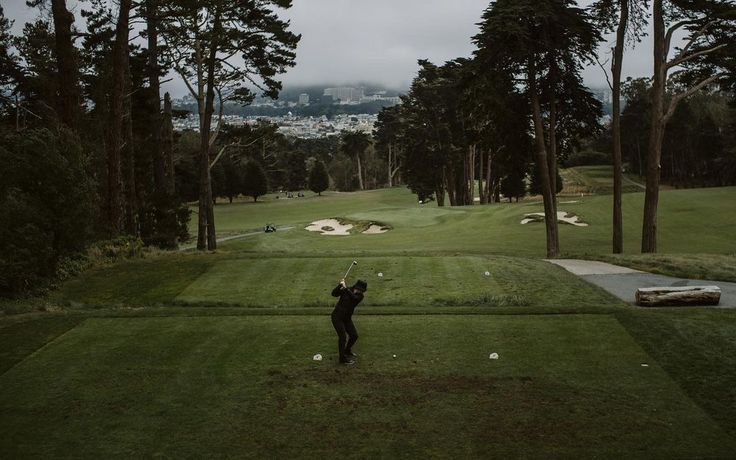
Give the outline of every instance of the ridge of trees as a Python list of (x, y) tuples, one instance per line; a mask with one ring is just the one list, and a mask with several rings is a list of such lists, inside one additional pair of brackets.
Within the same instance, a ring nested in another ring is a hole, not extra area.
[[(642, 172), (642, 161), (646, 162), (645, 208), (642, 231), (642, 252), (656, 252), (656, 216), (663, 147), (671, 169), (665, 176), (682, 184), (731, 184), (734, 145), (726, 127), (733, 126), (733, 113), (723, 101), (734, 101), (736, 44), (732, 41), (736, 25), (736, 5), (726, 0), (671, 1), (599, 0), (584, 10), (571, 0), (522, 1), (500, 0), (490, 2), (481, 19), (479, 33), (472, 39), (478, 48), (472, 59), (454, 59), (440, 66), (424, 60), (401, 106), (382, 110), (374, 135), (376, 147), (389, 155), (389, 182), (395, 168), (420, 201), (435, 199), (439, 205), (472, 205), (477, 199), (482, 204), (497, 202), (502, 194), (510, 199), (522, 195), (522, 183), (531, 182), (531, 191), (543, 195), (548, 257), (560, 254), (557, 220), (558, 165), (574, 154), (579, 159), (582, 143), (601, 145), (595, 138), (601, 135), (611, 143), (600, 148), (610, 154), (614, 173), (612, 220), (612, 252), (623, 252), (622, 189), (625, 160)], [(611, 126), (604, 130), (600, 124), (601, 104), (584, 88), (580, 74), (583, 63), (597, 62), (604, 67), (596, 51), (603, 33), (615, 32), (615, 43), (611, 50), (611, 85), (614, 109)], [(625, 50), (640, 42), (650, 21), (654, 26), (654, 76), (650, 81), (621, 82)], [(690, 140), (663, 145), (666, 139), (682, 138), (681, 133), (692, 133), (691, 139), (710, 137), (708, 153), (684, 155), (683, 148), (696, 149)], [(665, 127), (678, 118), (679, 133), (666, 134)], [(683, 127), (682, 120), (689, 115), (700, 131)], [(672, 52), (678, 32), (684, 35), (683, 45)], [(630, 93), (629, 105), (622, 111), (621, 94)], [(720, 110), (724, 118), (719, 122), (708, 110)], [(641, 136), (648, 136), (648, 144), (642, 147)], [(698, 93), (706, 96), (687, 102)], [(688, 165), (697, 169), (687, 173)]]

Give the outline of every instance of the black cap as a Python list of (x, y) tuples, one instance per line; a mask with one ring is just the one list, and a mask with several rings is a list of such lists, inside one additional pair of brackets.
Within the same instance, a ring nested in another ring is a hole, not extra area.
[(358, 289), (364, 292), (367, 291), (367, 284), (365, 281), (361, 280), (357, 280), (355, 284), (353, 286), (354, 289)]

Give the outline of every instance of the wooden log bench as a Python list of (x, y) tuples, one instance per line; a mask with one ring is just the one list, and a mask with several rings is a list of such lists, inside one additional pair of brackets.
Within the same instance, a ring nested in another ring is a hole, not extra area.
[(720, 288), (716, 286), (687, 286), (677, 287), (672, 286), (668, 287), (658, 287), (638, 288), (636, 294), (636, 304), (640, 306), (654, 307), (655, 306), (699, 306), (716, 305), (720, 302), (721, 292)]

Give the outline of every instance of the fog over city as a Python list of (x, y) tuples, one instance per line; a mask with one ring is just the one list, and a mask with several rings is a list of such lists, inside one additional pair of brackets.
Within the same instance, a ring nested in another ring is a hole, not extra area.
[[(376, 0), (368, 1), (346, 0), (294, 0), (293, 7), (279, 14), (291, 21), (291, 30), (303, 36), (297, 50), (297, 64), (281, 77), (285, 86), (373, 83), (402, 90), (408, 87), (417, 70), (417, 59), (427, 59), (438, 64), (459, 57), (470, 56), (475, 48), (470, 38), (478, 32), (477, 24), (489, 4), (488, 0)], [(646, 40), (626, 54), (623, 76), (646, 76), (651, 74), (651, 43)], [(16, 21), (13, 28), (14, 33), (20, 33), (25, 22), (33, 20), (38, 14), (38, 9), (26, 7), (25, 0), (10, 0), (2, 2), (6, 16)], [(587, 84), (594, 87), (606, 86), (604, 74), (596, 64), (587, 68), (584, 73)], [(172, 74), (173, 80), (163, 86), (176, 98), (187, 94), (186, 86)], [(80, 12), (85, 2), (69, 1), (69, 6), (75, 14), (78, 27), (83, 28)], [(610, 44), (603, 43), (602, 50), (609, 50)], [(579, 2), (583, 7), (592, 2), (588, 0)], [(602, 62), (607, 60), (605, 52), (600, 54)]]

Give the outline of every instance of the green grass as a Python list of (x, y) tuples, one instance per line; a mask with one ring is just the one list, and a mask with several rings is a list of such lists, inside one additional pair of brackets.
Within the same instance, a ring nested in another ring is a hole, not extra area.
[[(561, 174), (564, 187), (563, 194), (575, 194), (579, 195), (580, 193), (602, 195), (613, 193), (613, 168), (610, 166), (580, 166), (561, 170)], [(630, 174), (624, 174), (622, 182), (622, 193), (630, 193), (643, 192), (645, 188), (643, 181), (637, 176)]]
[[(543, 211), (540, 202), (455, 208), (421, 207), (406, 189), (394, 189), (287, 200), (266, 197), (263, 203), (219, 204), (216, 209), (220, 237), (256, 231), (267, 223), (297, 228), (228, 241), (212, 254), (187, 252), (156, 256), (89, 270), (39, 302), (39, 307), (64, 312), (0, 317), (0, 457), (346, 457), (567, 457), (655, 458), (732, 457), (736, 447), (736, 311), (692, 310), (642, 311), (629, 306), (540, 258), (545, 254), (543, 224), (519, 225), (525, 214)], [(625, 256), (610, 257), (610, 196), (561, 197), (559, 209), (579, 215), (590, 227), (560, 226), (564, 256), (598, 258), (672, 275), (733, 280), (736, 249), (736, 188), (663, 191), (659, 203), (659, 256), (637, 256), (643, 193), (624, 194)], [(328, 317), (334, 299), (328, 295), (353, 259), (360, 261), (349, 279), (366, 278), (370, 287), (356, 319), (360, 333), (358, 366), (346, 370), (334, 364), (334, 335)], [(383, 235), (321, 236), (302, 229), (310, 222), (333, 216), (356, 222), (378, 221), (393, 227)], [(606, 170), (582, 169), (585, 179), (606, 182)], [(6, 313), (27, 311), (34, 299), (27, 299), (20, 308), (4, 303)], [(320, 363), (310, 359), (318, 351), (328, 359)], [(493, 350), (502, 356), (497, 362), (487, 359)]]
[(50, 298), (52, 302), (73, 306), (89, 305), (94, 306), (131, 306), (158, 305), (170, 302), (187, 286), (216, 262), (216, 258), (198, 254), (172, 255), (125, 261), (112, 266), (96, 268), (88, 271), (64, 284), (62, 288), (52, 294)]
[(686, 309), (673, 314), (666, 311), (654, 311), (618, 312), (617, 317), (637, 341), (679, 384), (683, 389), (699, 406), (703, 408), (732, 436), (736, 436), (736, 388), (733, 384), (736, 380), (736, 310), (710, 310)]
[[(560, 270), (550, 270), (546, 262), (503, 257), (424, 257), (406, 256), (402, 257), (364, 257), (353, 271), (353, 278), (360, 277), (370, 282), (364, 305), (423, 307), (430, 306), (556, 306), (562, 303), (571, 308), (592, 304), (598, 306), (619, 306), (619, 301)], [(228, 304), (241, 304), (266, 307), (332, 306), (335, 300), (327, 295), (352, 259), (342, 258), (284, 258), (239, 258), (221, 262), (201, 276), (178, 296), (177, 300), (192, 302), (218, 301)], [(575, 292), (586, 298), (585, 302), (574, 299)], [(518, 283), (525, 279), (536, 279), (536, 283)], [(485, 271), (489, 271), (492, 276), (485, 276)]]
[[(331, 301), (322, 294), (338, 280), (352, 258), (363, 262), (356, 274), (367, 278), (371, 285), (369, 301), (382, 305), (557, 305), (603, 305), (611, 302), (588, 290), (585, 297), (569, 295), (571, 291), (582, 289), (573, 276), (563, 277), (546, 264), (518, 257), (544, 257), (544, 224), (519, 225), (525, 213), (542, 211), (539, 203), (509, 204), (455, 208), (418, 207), (407, 190), (394, 189), (256, 204), (218, 205), (218, 227), (247, 230), (267, 221), (298, 226), (293, 230), (256, 235), (220, 244), (221, 252), (213, 255), (184, 254), (131, 261), (111, 267), (93, 270), (71, 281), (51, 296), (51, 302), (64, 305), (133, 306), (168, 304), (175, 301), (252, 306), (318, 306)], [(731, 234), (736, 225), (736, 188), (662, 192), (658, 243), (662, 253), (677, 252), (679, 256), (637, 257), (638, 240), (642, 194), (624, 194), (626, 255), (621, 264), (677, 275), (733, 280), (733, 257), (702, 254), (736, 254), (736, 241)], [(610, 251), (610, 197), (599, 196), (560, 200), (560, 210), (577, 213), (590, 227), (560, 226), (562, 251), (566, 257), (599, 258)], [(343, 212), (345, 217), (357, 220), (386, 222), (394, 229), (382, 235), (323, 236), (302, 229), (311, 221)], [(487, 269), (492, 273), (492, 283), (479, 275)], [(380, 271), (387, 275), (381, 284), (375, 274)], [(487, 254), (502, 254), (516, 257), (491, 256)]]
[[(132, 307), (166, 305), (235, 306), (257, 308), (330, 308), (335, 303), (330, 293), (353, 259), (342, 257), (321, 257), (224, 253), (206, 257), (201, 255), (182, 255), (175, 257), (133, 261), (85, 273), (55, 293), (55, 300), (65, 306)], [(497, 256), (360, 256), (359, 265), (351, 272), (351, 279), (364, 278), (370, 286), (363, 306), (382, 306), (431, 309), (436, 307), (475, 306), (492, 309), (499, 307), (523, 307), (529, 311), (543, 311), (552, 307), (561, 307), (568, 311), (585, 311), (621, 307), (622, 303), (605, 292), (544, 261)]]
[(82, 319), (78, 317), (52, 316), (33, 319), (27, 319), (22, 321), (0, 322), (0, 375), (23, 360), (29, 355), (78, 325)]
[(653, 273), (676, 277), (711, 280), (736, 282), (736, 254), (725, 255), (713, 254), (657, 254), (635, 255), (599, 255), (589, 257), (594, 259)]
[[(544, 211), (541, 202), (529, 202), (453, 208), (438, 208), (434, 203), (421, 208), (407, 190), (396, 188), (326, 197), (252, 205), (248, 204), (218, 205), (216, 211), (220, 230), (236, 233), (249, 231), (270, 222), (298, 227), (293, 230), (257, 235), (220, 244), (222, 250), (324, 254), (359, 254), (395, 252), (500, 254), (529, 257), (543, 257), (545, 253), (544, 225), (540, 224), (519, 225), (525, 214)], [(660, 195), (658, 247), (661, 253), (736, 253), (736, 243), (732, 230), (736, 225), (736, 187), (707, 189), (663, 191)], [(611, 195), (560, 198), (559, 210), (577, 213), (590, 227), (560, 226), (561, 249), (566, 256), (610, 253)], [(393, 226), (393, 230), (383, 235), (322, 236), (302, 229), (312, 221), (330, 217), (343, 217), (355, 220), (377, 220)], [(623, 196), (624, 222), (624, 245), (626, 253), (637, 253), (640, 246), (641, 222), (644, 194), (630, 193)]]
[[(378, 316), (359, 318), (361, 358), (356, 368), (340, 369), (334, 365), (332, 329), (326, 317), (257, 317), (89, 319), (0, 376), (0, 452), (4, 458), (65, 456), (86, 457), (216, 457), (236, 455), (240, 457), (461, 457), (516, 456), (553, 457), (728, 457), (735, 451), (734, 442), (628, 334), (612, 316), (569, 315), (556, 317)], [(327, 360), (314, 363), (311, 356), (321, 351)], [(498, 362), (487, 359), (491, 351), (501, 354)]]

